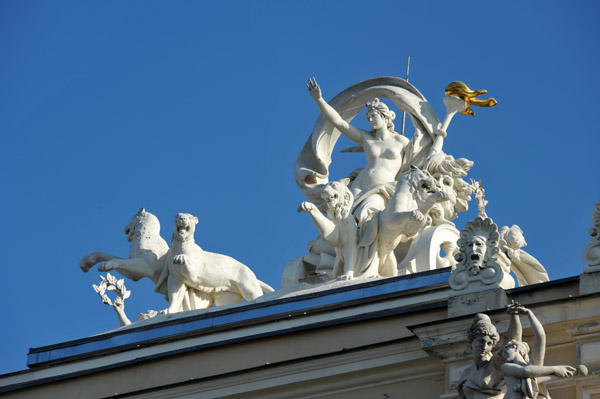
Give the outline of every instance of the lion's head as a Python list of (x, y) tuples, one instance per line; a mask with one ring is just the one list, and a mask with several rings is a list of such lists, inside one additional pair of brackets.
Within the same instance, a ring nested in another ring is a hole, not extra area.
[(422, 170), (413, 166), (409, 170), (403, 174), (399, 180), (399, 185), (406, 182), (418, 201), (424, 201), (427, 194), (435, 193), (440, 191), (440, 188), (436, 180), (432, 177), (430, 173)]
[(468, 203), (471, 199), (472, 187), (463, 179), (474, 163), (465, 158), (454, 159), (451, 155), (442, 154), (436, 161), (429, 164), (427, 170), (437, 181), (441, 189), (445, 193), (448, 200), (440, 204), (436, 204), (434, 207), (440, 214), (444, 221), (452, 221), (458, 217), (458, 213), (468, 210)]
[(131, 242), (138, 236), (144, 235), (150, 237), (156, 237), (160, 235), (160, 224), (158, 218), (154, 215), (145, 211), (145, 208), (142, 207), (138, 213), (133, 216), (129, 224), (125, 227), (124, 231), (127, 236), (127, 240)]
[(198, 222), (198, 218), (190, 214), (184, 213), (179, 213), (175, 216), (173, 236), (173, 239), (183, 242), (193, 240), (194, 237), (195, 227)]
[(345, 181), (340, 182), (331, 182), (326, 185), (321, 195), (322, 199), (327, 203), (327, 212), (328, 216), (332, 217), (336, 220), (345, 220), (350, 214), (351, 208), (354, 201), (354, 197), (345, 183)]

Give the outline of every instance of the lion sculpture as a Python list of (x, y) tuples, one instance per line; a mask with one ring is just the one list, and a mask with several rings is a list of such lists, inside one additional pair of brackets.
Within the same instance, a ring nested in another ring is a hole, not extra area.
[(382, 211), (378, 212), (376, 216), (361, 228), (359, 246), (362, 269), (371, 269), (365, 274), (372, 275), (380, 275), (386, 277), (394, 276), (398, 274), (396, 258), (394, 252), (399, 243), (408, 241), (418, 235), (432, 220), (428, 215), (434, 205), (447, 200), (446, 194), (441, 190), (436, 181), (429, 173), (412, 166), (411, 169), (404, 173), (397, 182), (395, 191)]
[(335, 248), (335, 258), (333, 270), (333, 276), (344, 280), (353, 278), (356, 272), (357, 252), (358, 248), (357, 243), (358, 229), (356, 219), (350, 214), (354, 199), (352, 194), (347, 186), (348, 179), (337, 182), (331, 182), (326, 185), (321, 195), (327, 206), (327, 218), (318, 210), (317, 206), (310, 202), (303, 202), (298, 209), (299, 212), (308, 212), (312, 219), (315, 226), (318, 230), (324, 240)]
[(150, 279), (156, 284), (156, 292), (167, 295), (167, 280), (162, 276), (165, 263), (165, 257), (169, 249), (167, 243), (160, 235), (160, 224), (158, 218), (142, 208), (131, 220), (125, 228), (127, 239), (130, 243), (129, 259), (125, 259), (100, 251), (94, 252), (83, 257), (80, 262), (80, 268), (87, 273), (96, 263), (101, 262), (98, 267), (98, 271), (109, 271), (114, 270), (126, 277), (135, 281), (145, 277)]
[(197, 294), (195, 301), (191, 306), (196, 309), (210, 307), (213, 303), (217, 306), (239, 303), (243, 299), (251, 301), (265, 293), (274, 292), (273, 288), (256, 278), (255, 274), (246, 266), (238, 261), (228, 256), (204, 251), (195, 243), (194, 237), (195, 227), (199, 219), (191, 214), (179, 213), (175, 217), (171, 248), (167, 256), (168, 280), (169, 314), (184, 310), (188, 288), (194, 290)]

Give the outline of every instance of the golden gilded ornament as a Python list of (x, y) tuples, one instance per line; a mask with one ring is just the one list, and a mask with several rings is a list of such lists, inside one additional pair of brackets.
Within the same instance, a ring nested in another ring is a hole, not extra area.
[(461, 114), (475, 116), (474, 111), (469, 107), (472, 105), (482, 107), (490, 107), (495, 106), (498, 102), (494, 98), (482, 99), (478, 99), (477, 97), (487, 93), (487, 90), (471, 90), (464, 82), (456, 81), (458, 82), (453, 82), (447, 85), (445, 89), (445, 94), (455, 96), (465, 101), (467, 107), (464, 111), (460, 112)]

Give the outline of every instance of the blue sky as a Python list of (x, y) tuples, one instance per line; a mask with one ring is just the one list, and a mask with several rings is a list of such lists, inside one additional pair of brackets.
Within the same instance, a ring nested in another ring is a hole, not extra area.
[[(90, 286), (100, 280), (96, 268), (85, 275), (77, 265), (82, 256), (97, 249), (127, 257), (129, 247), (122, 229), (142, 205), (161, 219), (163, 237), (169, 242), (174, 214), (185, 211), (200, 217), (195, 240), (206, 250), (228, 254), (250, 266), (260, 279), (277, 288), (287, 261), (306, 252), (306, 243), (317, 235), (309, 217), (295, 211), (304, 198), (294, 181), (293, 165), (319, 114), (305, 86), (308, 77), (316, 76), (326, 101), (353, 84), (376, 76), (405, 76), (407, 57), (411, 55), (411, 81), (443, 118), (443, 87), (459, 79), (475, 89), (485, 89), (500, 103), (491, 109), (476, 109), (476, 118), (457, 115), (450, 126), (444, 148), (447, 153), (476, 162), (468, 176), (482, 180), (489, 203), (487, 213), (499, 225), (520, 224), (529, 245), (526, 250), (541, 261), (553, 279), (579, 275), (583, 268), (582, 253), (589, 240), (592, 207), (600, 198), (598, 106), (600, 60), (598, 2), (493, 2), (309, 1), (304, 2), (80, 1), (0, 1), (0, 171), (4, 189), (0, 201), (0, 238), (5, 285), (1, 293), (5, 323), (1, 333), (0, 374), (25, 369), (27, 349), (85, 337), (119, 326), (113, 311), (102, 303)], [(166, 303), (149, 282), (126, 282), (133, 295), (125, 304), (131, 320), (147, 309), (165, 309)], [(334, 154), (331, 177), (335, 180), (364, 165), (364, 154)], [(459, 228), (476, 215), (475, 203), (456, 221)], [(338, 142), (340, 150), (352, 143)]]

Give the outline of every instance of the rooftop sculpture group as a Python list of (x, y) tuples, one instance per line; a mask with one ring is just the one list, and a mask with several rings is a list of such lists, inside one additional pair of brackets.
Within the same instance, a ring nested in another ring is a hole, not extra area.
[[(455, 265), (449, 284), (454, 290), (497, 284), (503, 288), (514, 287), (510, 269), (514, 271), (521, 285), (547, 281), (547, 275), (538, 261), (520, 249), (526, 244), (518, 226), (498, 228), (486, 215), (481, 183), (468, 184), (464, 179), (474, 162), (444, 153), (443, 146), (450, 123), (456, 114), (475, 115), (470, 106), (494, 106), (495, 99), (478, 99), (486, 90), (473, 91), (461, 82), (453, 82), (446, 87), (444, 101), (446, 113), (441, 122), (423, 95), (404, 79), (385, 77), (364, 81), (348, 88), (328, 103), (323, 99), (321, 89), (314, 78), (308, 81), (307, 87), (321, 114), (311, 135), (296, 161), (295, 169), (296, 181), (307, 199), (297, 210), (309, 213), (320, 235), (309, 244), (309, 253), (290, 262), (284, 272), (283, 287), (308, 282), (394, 276)], [(274, 290), (259, 280), (248, 267), (228, 256), (203, 251), (193, 240), (197, 218), (189, 214), (176, 214), (170, 248), (160, 235), (160, 223), (156, 217), (142, 209), (132, 219), (125, 232), (131, 244), (129, 258), (125, 259), (102, 252), (95, 252), (84, 257), (79, 265), (86, 272), (99, 262), (98, 271), (115, 271), (135, 281), (146, 277), (155, 283), (155, 291), (165, 296), (169, 303), (166, 314), (249, 301)], [(345, 151), (364, 152), (367, 164), (339, 181), (329, 181), (329, 167), (334, 146), (341, 133), (358, 145)], [(452, 221), (467, 208), (473, 190), (481, 213), (459, 233)], [(396, 114), (383, 99), (408, 113), (415, 131), (410, 139), (396, 132), (394, 122)], [(363, 109), (371, 128), (367, 131), (354, 126), (350, 122)], [(122, 324), (128, 324), (122, 308), (124, 297), (112, 303)], [(158, 314), (151, 310), (141, 318)]]
[[(239, 303), (243, 299), (252, 300), (266, 292), (273, 292), (272, 288), (258, 279), (248, 267), (228, 256), (204, 251), (194, 242), (194, 232), (198, 219), (192, 215), (183, 213), (176, 214), (171, 249), (160, 236), (160, 223), (156, 217), (142, 208), (131, 220), (125, 231), (128, 241), (131, 242), (129, 259), (125, 259), (99, 251), (84, 256), (80, 263), (81, 269), (86, 272), (99, 262), (98, 271), (116, 271), (126, 277), (136, 281), (142, 278), (150, 278), (156, 285), (155, 291), (164, 295), (169, 302), (169, 307), (162, 313), (173, 313), (210, 307), (214, 304), (218, 306)], [(123, 317), (121, 304), (126, 297), (114, 302), (122, 326), (127, 323)], [(155, 311), (150, 311), (140, 317), (146, 318), (160, 313)], [(103, 302), (107, 301), (102, 292)], [(111, 282), (109, 277), (106, 281)]]
[[(456, 159), (442, 151), (447, 128), (456, 113), (474, 115), (470, 105), (492, 106), (498, 103), (493, 99), (480, 100), (476, 97), (485, 94), (486, 90), (474, 91), (461, 82), (453, 82), (447, 86), (444, 101), (447, 113), (441, 123), (430, 105), (422, 95), (406, 81), (396, 78), (378, 78), (359, 83), (342, 92), (329, 103), (323, 99), (319, 85), (314, 78), (309, 80), (307, 86), (321, 113), (311, 136), (296, 161), (296, 181), (309, 200), (300, 206), (299, 211), (309, 212), (320, 234), (309, 246), (309, 253), (303, 257), (292, 260), (286, 268), (283, 285), (292, 285), (316, 275), (316, 281), (382, 276), (386, 277), (417, 272), (456, 264), (454, 257), (458, 250), (456, 244), (459, 234), (452, 222), (460, 212), (467, 210), (473, 188), (463, 179), (474, 163), (464, 158)], [(366, 167), (351, 172), (349, 177), (339, 182), (329, 182), (328, 170), (334, 145), (341, 133), (359, 145), (345, 151), (360, 151), (365, 153), (367, 160)], [(396, 133), (393, 121), (396, 114), (379, 98), (387, 98), (411, 117), (415, 131), (411, 139)], [(344, 206), (351, 211), (343, 213), (343, 220), (331, 205), (332, 201), (340, 205), (332, 193), (334, 187), (348, 186), (349, 195), (345, 194)], [(363, 106), (372, 130), (359, 129), (350, 123)], [(518, 258), (520, 248), (510, 248), (511, 256)], [(440, 248), (444, 250), (445, 256), (440, 256)], [(327, 213), (327, 219), (319, 211)]]

